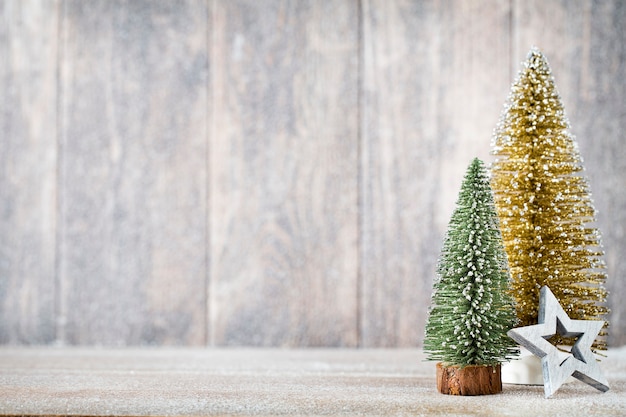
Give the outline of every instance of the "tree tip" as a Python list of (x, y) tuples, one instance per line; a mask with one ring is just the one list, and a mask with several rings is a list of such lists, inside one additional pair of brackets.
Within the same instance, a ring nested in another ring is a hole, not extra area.
[(526, 66), (533, 68), (543, 68), (549, 71), (549, 65), (545, 56), (538, 47), (532, 46), (527, 56), (527, 61)]
[(473, 166), (482, 166), (484, 165), (483, 161), (479, 158), (478, 157), (474, 157), (470, 165)]
[(543, 56), (543, 54), (539, 48), (535, 45), (532, 45), (528, 54), (528, 58), (530, 58), (534, 56)]

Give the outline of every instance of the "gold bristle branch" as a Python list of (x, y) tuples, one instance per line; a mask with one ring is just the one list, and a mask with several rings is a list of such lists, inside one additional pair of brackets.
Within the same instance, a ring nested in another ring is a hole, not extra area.
[[(605, 320), (605, 328), (593, 345), (594, 349), (606, 350), (606, 316), (609, 311), (605, 304), (608, 293), (603, 285), (607, 278), (600, 233), (593, 225), (596, 214), (576, 141), (569, 131), (569, 124), (548, 63), (540, 51), (532, 49), (512, 88), (507, 107), (494, 133), (493, 152), (496, 158), (491, 166), (491, 183), (512, 278), (512, 291), (517, 303), (517, 312), (521, 327), (536, 324), (538, 319), (539, 289), (547, 284), (572, 319)], [(574, 340), (561, 338), (554, 343), (572, 345)]]

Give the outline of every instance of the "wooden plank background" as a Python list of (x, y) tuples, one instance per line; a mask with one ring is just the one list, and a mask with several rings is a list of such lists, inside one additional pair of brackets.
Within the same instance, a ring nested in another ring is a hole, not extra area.
[(58, 42), (57, 33), (58, 21), (57, 4), (50, 2), (0, 2), (0, 216), (0, 343), (48, 344), (56, 340), (56, 324), (55, 269), (57, 250), (56, 200), (58, 191), (56, 178), (58, 165), (57, 130), (57, 81), (56, 77)]
[(490, 140), (513, 80), (531, 45), (539, 46), (549, 59), (586, 166), (604, 238), (609, 274), (612, 346), (626, 345), (626, 306), (616, 301), (625, 297), (626, 149), (626, 1), (511, 0), (363, 0), (299, 1), (277, 0), (154, 0), (3, 0), (0, 7), (0, 344), (407, 347), (421, 345), (436, 260), (464, 171), (474, 155), (490, 161)]

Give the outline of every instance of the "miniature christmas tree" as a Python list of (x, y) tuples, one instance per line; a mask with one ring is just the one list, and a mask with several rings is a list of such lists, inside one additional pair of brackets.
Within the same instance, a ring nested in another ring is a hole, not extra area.
[(450, 221), (438, 265), (429, 317), (427, 322), (424, 349), (429, 354), (428, 359), (442, 361), (438, 366), (438, 385), (440, 381), (439, 367), (455, 367), (462, 370), (469, 365), (497, 367), (497, 376), (490, 374), (489, 378), (498, 378), (486, 392), (466, 390), (462, 387), (456, 393), (440, 386), (441, 392), (468, 395), (499, 392), (501, 388), (499, 369), (500, 363), (513, 357), (518, 353), (515, 342), (507, 336), (507, 331), (517, 325), (514, 302), (510, 294), (510, 278), (492, 192), (484, 164), (477, 158), (470, 165), (463, 181), (457, 204)]
[[(606, 300), (607, 292), (603, 286), (606, 276), (599, 231), (590, 225), (595, 221), (595, 213), (577, 144), (569, 131), (569, 125), (547, 61), (540, 51), (532, 49), (524, 66), (512, 88), (508, 105), (494, 134), (493, 152), (496, 157), (491, 169), (494, 197), (501, 224), (501, 230), (511, 272), (513, 293), (517, 303), (517, 313), (521, 326), (537, 325), (540, 288), (547, 285), (571, 318), (577, 320), (603, 320), (609, 310), (602, 305)], [(559, 337), (551, 342), (561, 345), (572, 345), (575, 340)], [(606, 342), (600, 338), (593, 343), (595, 349), (606, 349)]]

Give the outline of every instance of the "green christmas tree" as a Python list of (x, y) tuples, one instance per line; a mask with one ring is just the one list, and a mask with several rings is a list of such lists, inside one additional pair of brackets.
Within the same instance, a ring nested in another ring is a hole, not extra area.
[(428, 359), (462, 367), (469, 365), (496, 365), (517, 355), (518, 349), (515, 342), (507, 336), (507, 332), (517, 324), (514, 301), (510, 294), (510, 277), (491, 188), (484, 164), (477, 158), (471, 162), (463, 181), (457, 204), (450, 221), (438, 265), (424, 343), (424, 350), (429, 354)]
[[(512, 277), (512, 290), (521, 326), (537, 324), (540, 288), (547, 284), (570, 318), (578, 320), (605, 320), (609, 310), (604, 304), (608, 293), (603, 285), (607, 277), (600, 234), (595, 225), (595, 210), (576, 141), (569, 131), (569, 124), (547, 60), (539, 50), (532, 49), (511, 91), (507, 107), (494, 134), (493, 154), (497, 157), (491, 167), (491, 184)], [(559, 337), (552, 341), (558, 345), (573, 345), (576, 339)], [(606, 341), (601, 337), (593, 343), (595, 349), (606, 349)], [(605, 330), (599, 336), (607, 335)]]

